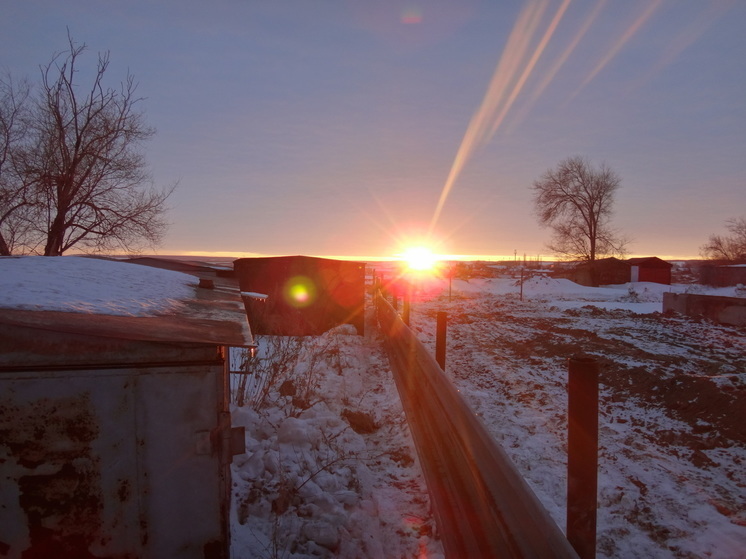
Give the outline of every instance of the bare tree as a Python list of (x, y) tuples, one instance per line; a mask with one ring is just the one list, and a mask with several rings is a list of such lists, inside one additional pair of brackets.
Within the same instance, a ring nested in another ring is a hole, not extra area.
[(136, 96), (137, 85), (130, 73), (117, 89), (105, 87), (103, 81), (109, 66), (109, 53), (100, 53), (92, 81), (85, 90), (76, 80), (79, 76), (78, 63), (87, 46), (77, 45), (69, 35), (69, 50), (54, 56), (49, 64), (41, 68), (41, 81), (28, 122), (28, 128), (23, 147), (17, 151), (17, 163), (22, 172), (27, 197), (32, 199), (34, 230), (25, 237), (26, 251), (37, 251), (49, 256), (60, 255), (73, 247), (97, 251), (117, 249), (128, 251), (159, 243), (166, 228), (165, 203), (175, 186), (164, 190), (154, 189), (141, 147), (155, 132), (145, 124), (143, 115), (138, 109), (141, 99)]
[(15, 83), (10, 75), (0, 77), (0, 256), (9, 256), (18, 240), (23, 237), (28, 228), (27, 213), (32, 202), (28, 195), (27, 185), (19, 171), (17, 153), (26, 133), (30, 87), (26, 82)]
[(616, 191), (622, 182), (617, 174), (605, 165), (595, 168), (583, 158), (578, 156), (565, 159), (555, 168), (547, 171), (533, 185), (535, 209), (540, 223), (553, 229), (553, 238), (547, 247), (554, 253), (567, 259), (593, 261), (602, 256), (623, 255), (628, 241), (617, 234), (609, 225)]
[(746, 217), (726, 219), (726, 229), (732, 234), (729, 236), (711, 235), (708, 242), (700, 248), (701, 254), (707, 258), (717, 260), (723, 260), (731, 262), (740, 261), (746, 261)]

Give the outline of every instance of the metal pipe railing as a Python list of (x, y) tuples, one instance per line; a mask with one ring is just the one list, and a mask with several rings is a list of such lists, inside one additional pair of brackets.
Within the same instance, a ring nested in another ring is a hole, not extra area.
[(398, 389), (418, 453), (433, 504), (437, 524), (447, 557), (556, 558), (578, 558), (569, 542), (502, 449), (497, 444), (426, 349), (383, 297), (376, 295), (376, 306), (379, 325), (383, 334)]

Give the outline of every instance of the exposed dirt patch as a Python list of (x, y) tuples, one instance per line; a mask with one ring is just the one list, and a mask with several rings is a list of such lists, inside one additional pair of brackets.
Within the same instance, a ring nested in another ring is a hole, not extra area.
[[(567, 358), (582, 353), (598, 359), (600, 370), (599, 557), (695, 557), (739, 557), (746, 545), (746, 513), (746, 343), (746, 329), (655, 313), (638, 315), (627, 310), (607, 310), (591, 305), (563, 310), (549, 301), (525, 301), (485, 294), (468, 299), (442, 300), (418, 304), (411, 320), (421, 339), (434, 348), (435, 314), (444, 310), (448, 312), (447, 373), (516, 464), (561, 526), (564, 521), (564, 464), (566, 449)], [(709, 547), (699, 547), (697, 541), (710, 541)]]

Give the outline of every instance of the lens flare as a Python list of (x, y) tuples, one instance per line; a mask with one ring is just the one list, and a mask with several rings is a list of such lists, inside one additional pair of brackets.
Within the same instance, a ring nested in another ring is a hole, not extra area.
[(401, 15), (401, 23), (408, 25), (417, 24), (421, 23), (423, 18), (422, 11), (420, 8), (414, 6), (410, 6), (403, 11)]
[(289, 279), (286, 283), (284, 287), (283, 293), (285, 301), (290, 305), (297, 308), (302, 308), (307, 307), (312, 304), (316, 300), (317, 294), (316, 286), (312, 280), (305, 276), (296, 276)]
[(432, 252), (429, 248), (422, 246), (415, 247), (412, 247), (406, 250), (403, 255), (403, 258), (410, 270), (421, 271), (429, 271), (434, 269), (439, 260), (438, 256)]

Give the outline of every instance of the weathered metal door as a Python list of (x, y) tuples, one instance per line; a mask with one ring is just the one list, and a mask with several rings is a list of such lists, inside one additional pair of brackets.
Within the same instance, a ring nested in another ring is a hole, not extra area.
[(214, 346), (184, 346), (179, 352), (184, 362), (132, 366), (133, 354), (128, 354), (128, 367), (51, 367), (13, 371), (5, 364), (0, 367), (0, 556), (13, 558), (28, 557), (166, 557), (223, 559), (228, 550), (228, 461), (223, 434), (226, 426), (225, 379), (222, 362)]

